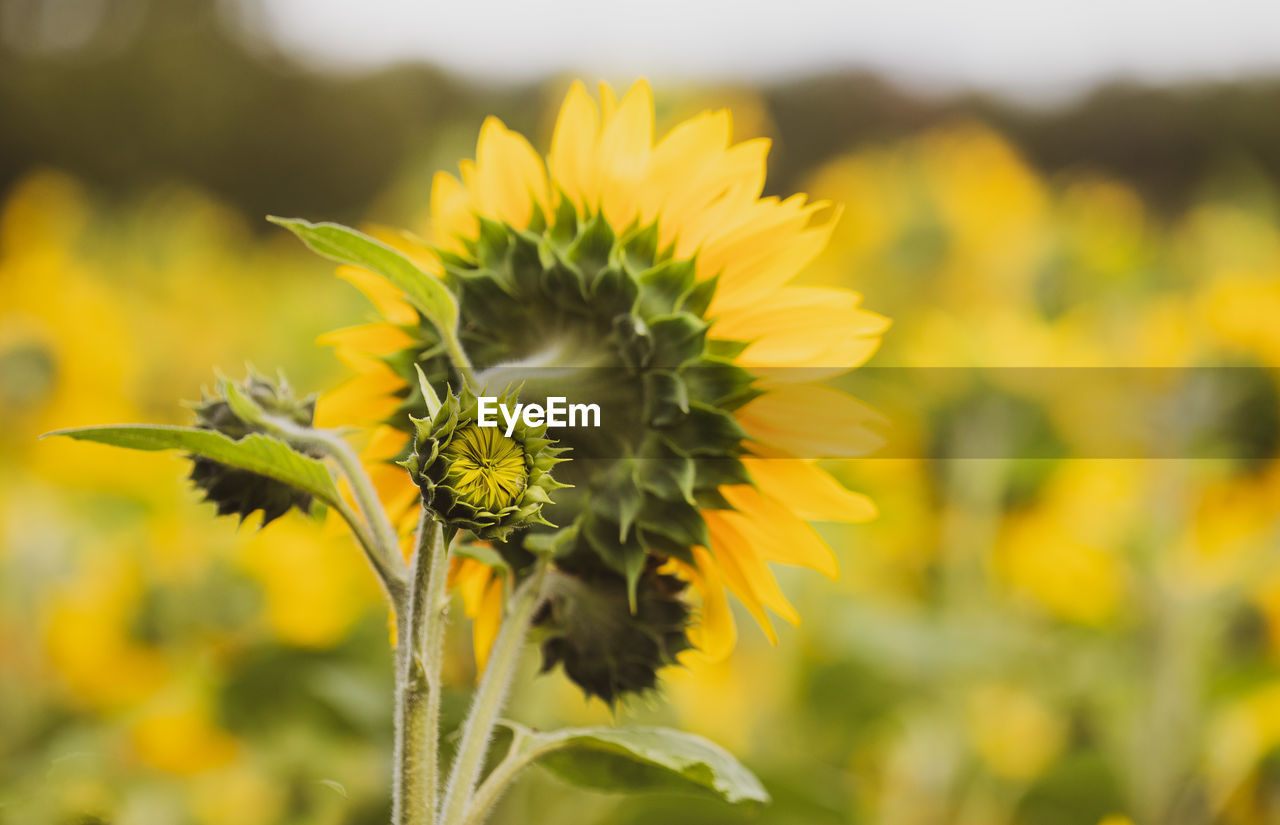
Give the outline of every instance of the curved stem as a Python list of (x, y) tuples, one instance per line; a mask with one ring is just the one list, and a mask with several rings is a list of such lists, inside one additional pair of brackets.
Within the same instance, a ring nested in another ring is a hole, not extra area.
[(368, 526), (351, 507), (346, 501), (339, 499), (335, 504), (335, 509), (348, 525), (360, 545), (394, 607), (398, 610), (400, 605), (405, 601), (407, 595), (406, 586), (403, 575), (396, 568), (388, 567), (385, 556)]
[(461, 740), (445, 794), (439, 825), (461, 825), (465, 818), (488, 748), (498, 718), (505, 704), (516, 665), (533, 616), (541, 600), (548, 560), (540, 557), (535, 573), (515, 592), (507, 615), (495, 642), (470, 712), (463, 726)]
[(472, 390), (478, 392), (479, 388), (474, 369), (458, 338), (455, 330), (447, 330), (442, 335), (442, 341), (451, 363)]
[(405, 565), (401, 559), (397, 534), (358, 456), (348, 443), (334, 432), (323, 430), (312, 430), (308, 435), (312, 441), (334, 459), (351, 486), (353, 496), (362, 514), (368, 522), (379, 544), (386, 554), (395, 560), (394, 568), (398, 569), (403, 578)]
[(439, 716), (444, 629), (448, 603), (446, 587), (448, 543), (443, 526), (424, 508), (419, 524), (417, 546), (413, 559), (408, 620), (400, 623), (397, 655), (396, 726), (393, 791), (393, 825), (434, 825), (438, 778)]
[(521, 751), (526, 734), (523, 729), (516, 729), (507, 755), (482, 782), (474, 794), (460, 825), (481, 825), (488, 817), (497, 802), (522, 771), (543, 756), (565, 746), (564, 743), (553, 743)]
[(397, 616), (405, 612), (408, 600), (408, 572), (401, 556), (397, 534), (359, 457), (347, 442), (334, 431), (300, 427), (277, 416), (264, 416), (262, 423), (294, 445), (316, 448), (332, 458), (349, 484), (357, 507), (364, 519), (363, 523), (345, 502), (340, 502), (339, 511), (359, 540), (391, 600)]

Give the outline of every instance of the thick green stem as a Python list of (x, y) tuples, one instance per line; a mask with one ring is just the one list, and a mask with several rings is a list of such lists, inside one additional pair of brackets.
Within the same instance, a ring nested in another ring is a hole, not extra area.
[(443, 528), (425, 508), (419, 525), (417, 545), (413, 559), (408, 618), (398, 623), (397, 656), (396, 725), (393, 790), (393, 825), (435, 825), (438, 779), (439, 716), (444, 631), (448, 606), (446, 589), (448, 541)]
[(540, 560), (534, 573), (515, 593), (492, 650), (470, 712), (463, 726), (461, 740), (443, 801), (439, 825), (460, 825), (465, 821), (495, 726), (507, 699), (510, 685), (532, 618), (542, 598), (543, 585), (548, 563), (545, 558)]

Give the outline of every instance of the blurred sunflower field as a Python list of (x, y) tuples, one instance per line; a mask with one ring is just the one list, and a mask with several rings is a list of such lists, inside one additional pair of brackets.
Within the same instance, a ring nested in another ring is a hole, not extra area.
[[(805, 285), (850, 287), (893, 323), (868, 365), (837, 380), (884, 416), (887, 448), (862, 459), (824, 462), (846, 486), (873, 499), (880, 515), (868, 523), (817, 526), (840, 560), (838, 580), (774, 571), (804, 622), (776, 621), (776, 644), (743, 616), (734, 653), (718, 662), (691, 653), (667, 673), (661, 701), (626, 703), (615, 711), (527, 665), (512, 715), (539, 727), (619, 721), (671, 724), (721, 742), (762, 778), (774, 802), (752, 811), (697, 797), (572, 795), (555, 778), (535, 771), (500, 804), (495, 822), (835, 825), (1176, 825), (1280, 822), (1280, 192), (1272, 165), (1229, 152), (1185, 169), (1178, 193), (1150, 185), (1151, 167), (1098, 154), (1065, 164), (1047, 159), (1043, 136), (992, 109), (961, 105), (807, 142), (797, 134), (843, 128), (788, 90), (654, 85), (660, 127), (712, 106), (732, 110), (735, 139), (774, 138), (780, 185), (841, 209), (830, 243), (801, 276)], [(300, 390), (331, 391), (348, 372), (323, 335), (371, 319), (367, 301), (262, 216), (264, 209), (326, 217), (341, 194), (321, 162), (294, 175), (278, 207), (250, 175), (206, 173), (190, 157), (121, 186), (128, 164), (87, 163), (63, 142), (45, 158), (33, 149), (51, 124), (35, 119), (10, 133), (0, 231), (0, 822), (67, 825), (312, 825), (387, 822), (392, 693), (387, 612), (375, 579), (335, 520), (215, 521), (186, 480), (183, 458), (36, 439), (59, 427), (118, 421), (190, 422), (175, 398), (198, 399), (214, 372), (286, 368)], [(544, 147), (567, 79), (525, 95), (434, 79), (419, 98), (448, 117), (377, 122), (402, 139), (341, 208), (368, 227), (418, 225), (429, 208), (430, 173), (466, 152), (484, 111), (503, 113)], [(457, 725), (476, 674), (468, 622), (456, 621), (447, 640), (445, 731)], [(43, 57), (6, 55), (5, 105), (29, 115), (38, 90), (57, 87)], [(1169, 380), (1192, 384), (1141, 433), (1128, 405)], [(229, 165), (272, 166), (245, 142)], [(384, 90), (413, 87), (413, 78), (394, 76)]]

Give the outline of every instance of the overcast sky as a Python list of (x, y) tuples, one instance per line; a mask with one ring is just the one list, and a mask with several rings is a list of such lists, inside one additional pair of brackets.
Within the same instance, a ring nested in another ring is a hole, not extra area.
[(540, 0), (484, 2), (453, 0), (264, 0), (269, 31), (282, 43), (312, 58), (367, 65), (408, 58), (423, 58), (470, 75), (492, 79), (522, 79), (560, 71), (615, 78), (643, 75), (656, 79), (769, 79), (835, 67), (869, 67), (916, 87), (949, 89), (975, 86), (1032, 98), (1061, 97), (1115, 76), (1156, 81), (1229, 78), (1280, 71), (1280, 0), (775, 0), (626, 0)]

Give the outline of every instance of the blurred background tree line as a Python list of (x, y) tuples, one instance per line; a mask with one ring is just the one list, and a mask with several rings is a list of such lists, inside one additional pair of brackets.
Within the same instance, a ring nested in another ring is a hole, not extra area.
[[(0, 103), (7, 125), (0, 135), (0, 186), (8, 187), (28, 169), (44, 164), (65, 170), (111, 193), (129, 193), (172, 179), (196, 183), (247, 214), (320, 214), (347, 221), (370, 217), (367, 210), (414, 160), (437, 152), (455, 129), (465, 133), (487, 114), (496, 113), (518, 131), (536, 134), (546, 126), (547, 99), (538, 86), (484, 86), (419, 63), (362, 73), (300, 66), (264, 38), (254, 24), (254, 5), (204, 0), (6, 0), (1, 4)], [(868, 140), (886, 140), (963, 117), (976, 117), (1012, 140), (1036, 167), (1050, 174), (1081, 166), (1124, 177), (1162, 210), (1183, 207), (1218, 163), (1246, 162), (1270, 178), (1280, 171), (1280, 79), (1168, 88), (1115, 84), (1069, 103), (1037, 111), (979, 94), (928, 96), (911, 93), (865, 72), (832, 73), (750, 88), (703, 88), (705, 95), (750, 93), (768, 115), (773, 148), (768, 186), (775, 193), (795, 191), (809, 169)]]
[[(927, 394), (890, 370), (878, 393), (905, 448), (896, 457), (833, 465), (845, 482), (876, 500), (882, 517), (867, 526), (822, 530), (841, 557), (840, 583), (779, 572), (806, 619), (772, 648), (747, 620), (732, 659), (671, 670), (663, 700), (624, 709), (627, 719), (677, 724), (723, 742), (760, 773), (776, 802), (754, 813), (699, 799), (581, 797), (536, 772), (504, 803), (499, 822), (651, 823), (1154, 825), (1280, 822), (1280, 432), (1275, 375), (1280, 362), (1280, 79), (1173, 88), (1115, 85), (1058, 106), (1035, 108), (981, 95), (919, 95), (863, 73), (835, 73), (759, 86), (657, 83), (660, 123), (705, 107), (731, 107), (737, 137), (771, 136), (769, 192), (803, 191), (844, 204), (840, 228), (808, 279), (854, 286), (895, 323), (873, 365), (909, 368), (1250, 366), (1207, 392), (1242, 398), (1247, 415), (1209, 423), (1245, 438), (1248, 454), (1220, 461), (1063, 459), (1069, 453), (1099, 456), (1097, 424), (1123, 418), (1105, 405), (1118, 396), (1050, 371), (989, 370), (981, 387), (932, 372)], [(363, 73), (297, 63), (262, 36), (253, 5), (190, 0), (0, 0), (0, 741), (0, 823), (154, 825), (385, 823), (391, 700), (385, 612), (363, 563), (335, 530), (290, 516), (260, 532), (214, 520), (181, 480), (182, 460), (34, 441), (53, 427), (123, 420), (187, 422), (174, 397), (196, 398), (215, 366), (285, 367), (300, 389), (328, 389), (345, 371), (315, 338), (369, 317), (361, 297), (262, 219), (267, 213), (415, 227), (434, 172), (470, 155), (481, 119), (494, 113), (544, 147), (564, 79), (521, 86), (483, 86), (417, 63)], [(513, 717), (543, 725), (608, 720), (557, 679), (529, 679)], [(474, 678), (464, 623), (450, 642), (451, 685)], [(847, 384), (861, 394), (877, 379), (854, 372)], [(461, 714), (461, 691), (445, 704), (448, 718)]]

